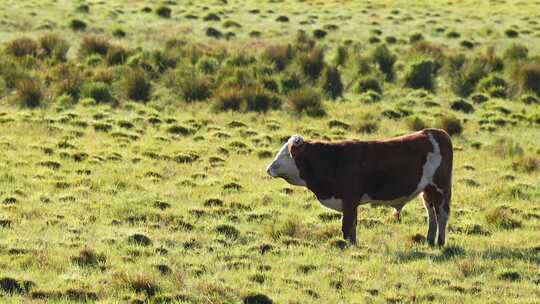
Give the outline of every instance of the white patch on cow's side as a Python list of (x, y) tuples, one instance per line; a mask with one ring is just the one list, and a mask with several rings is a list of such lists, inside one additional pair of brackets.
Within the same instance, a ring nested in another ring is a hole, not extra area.
[(441, 164), (442, 160), (442, 156), (441, 154), (439, 145), (431, 133), (427, 133), (428, 140), (430, 141), (433, 147), (433, 152), (428, 152), (426, 161), (423, 167), (423, 173), (417, 188), (415, 192), (415, 196), (419, 194), (425, 187), (429, 185), (433, 185), (438, 191), (442, 193), (442, 190), (437, 187), (433, 182), (433, 178), (437, 169), (438, 169)]
[(319, 200), (325, 207), (332, 209), (336, 211), (342, 212), (343, 210), (343, 201), (334, 197), (330, 197), (332, 198)]
[(267, 168), (267, 173), (272, 177), (280, 177), (284, 179), (291, 184), (299, 186), (306, 186), (306, 182), (300, 177), (299, 171), (294, 160), (291, 156), (288, 148), (289, 144), (303, 143), (303, 138), (298, 135), (294, 135), (284, 144), (280, 150), (276, 155), (274, 160)]

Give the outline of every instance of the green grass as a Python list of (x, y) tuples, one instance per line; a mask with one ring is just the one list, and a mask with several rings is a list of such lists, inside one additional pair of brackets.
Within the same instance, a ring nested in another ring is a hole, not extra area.
[[(0, 45), (0, 226), (0, 303), (136, 302), (163, 303), (291, 303), (536, 303), (540, 297), (540, 104), (532, 101), (538, 92), (526, 86), (521, 67), (537, 64), (540, 27), (534, 23), (539, 4), (520, 2), (461, 1), (450, 5), (441, 1), (344, 2), (228, 1), (228, 5), (211, 1), (167, 1), (171, 18), (162, 18), (154, 11), (161, 5), (149, 1), (5, 1), (1, 2)], [(312, 192), (266, 176), (265, 167), (291, 134), (301, 134), (307, 139), (377, 139), (404, 134), (425, 126), (452, 127), (455, 151), (452, 210), (444, 249), (425, 245), (426, 215), (420, 199), (415, 199), (402, 211), (402, 223), (393, 222), (392, 209), (365, 205), (359, 209), (358, 246), (350, 246), (341, 239), (340, 214), (320, 206)], [(467, 93), (484, 93), (484, 99), (456, 96), (452, 75), (465, 75), (472, 67), (461, 70), (459, 54), (476, 70), (507, 81), (506, 95), (496, 95), (466, 78), (462, 81)], [(407, 74), (419, 53), (433, 64), (429, 90), (407, 88)], [(79, 48), (85, 37), (94, 37), (110, 50), (122, 50), (121, 60), (107, 61), (107, 52), (89, 55)], [(328, 66), (341, 80), (344, 94), (326, 95)], [(41, 47), (40, 38), (51, 33), (66, 40), (48, 39), (59, 45), (57, 57)], [(513, 42), (529, 48), (519, 56), (502, 56)], [(376, 83), (381, 94), (356, 90), (363, 79)], [(69, 20), (85, 20), (85, 31), (72, 31)], [(216, 40), (205, 35), (209, 26), (221, 31), (224, 38)], [(368, 44), (370, 37), (393, 42), (383, 48)], [(226, 97), (245, 106), (216, 108)], [(517, 26), (518, 36), (510, 39), (504, 32)], [(314, 40), (312, 34), (323, 28), (327, 37)], [(475, 42), (471, 51), (459, 45), (464, 40)], [(422, 32), (424, 45), (409, 45)], [(391, 73), (375, 64), (392, 62)], [(113, 37), (120, 26), (126, 33), (122, 39)], [(251, 88), (255, 97), (236, 97)], [(9, 42), (22, 37), (33, 39), (22, 44)], [(38, 83), (30, 89), (17, 84), (30, 81)], [(227, 31), (235, 32), (236, 38), (225, 40)], [(260, 31), (261, 38), (250, 37), (252, 31)], [(459, 33), (459, 39), (447, 37), (450, 32)], [(266, 95), (283, 101), (272, 104)], [(473, 109), (464, 113), (463, 101)], [(290, 22), (275, 21), (285, 15)]]

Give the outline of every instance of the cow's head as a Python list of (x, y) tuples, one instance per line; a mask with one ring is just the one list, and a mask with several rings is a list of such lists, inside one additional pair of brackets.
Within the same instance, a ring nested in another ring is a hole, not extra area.
[(292, 135), (289, 139), (282, 147), (275, 157), (271, 164), (267, 168), (267, 173), (272, 177), (279, 177), (285, 179), (289, 183), (295, 185), (302, 186), (306, 186), (306, 182), (300, 177), (300, 173), (292, 156), (290, 151), (300, 148), (304, 144), (304, 140), (302, 136), (296, 135)]

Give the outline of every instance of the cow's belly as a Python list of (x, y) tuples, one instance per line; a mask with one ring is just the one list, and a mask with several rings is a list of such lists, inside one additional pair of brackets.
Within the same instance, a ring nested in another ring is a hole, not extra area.
[(370, 196), (365, 195), (362, 199), (361, 204), (366, 204), (368, 203), (378, 205), (384, 205), (393, 207), (397, 209), (400, 209), (406, 204), (410, 201), (417, 197), (421, 192), (422, 191), (416, 191), (412, 194), (407, 196), (399, 197), (394, 199), (388, 200), (379, 200), (368, 197)]
[(332, 198), (324, 199), (319, 199), (320, 203), (324, 206), (328, 208), (332, 209), (336, 211), (341, 212), (343, 211), (343, 202), (342, 200), (337, 198), (331, 197)]
[[(366, 204), (371, 203), (369, 204), (383, 205), (390, 206), (395, 208), (400, 209), (407, 203), (417, 197), (421, 192), (419, 191), (408, 196), (400, 197), (395, 199), (389, 200), (380, 200), (374, 199), (365, 194), (362, 197), (359, 203), (362, 204)], [(327, 199), (319, 199), (319, 202), (324, 206), (328, 208), (339, 212), (343, 212), (343, 203), (342, 199), (334, 198), (336, 197), (332, 197)]]

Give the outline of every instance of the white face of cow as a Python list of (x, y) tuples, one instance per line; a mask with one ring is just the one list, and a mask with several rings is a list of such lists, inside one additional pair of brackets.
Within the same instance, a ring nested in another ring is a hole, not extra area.
[(267, 168), (267, 173), (272, 177), (280, 177), (286, 180), (288, 183), (299, 186), (306, 186), (306, 182), (300, 177), (300, 174), (294, 160), (291, 156), (289, 152), (289, 145), (298, 145), (303, 144), (304, 140), (301, 136), (297, 135), (293, 135), (282, 147), (271, 164)]

